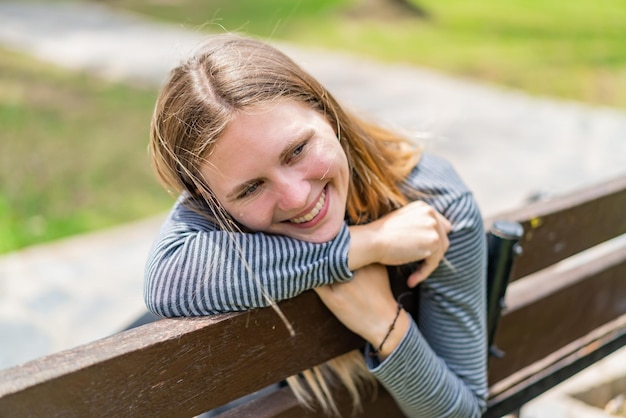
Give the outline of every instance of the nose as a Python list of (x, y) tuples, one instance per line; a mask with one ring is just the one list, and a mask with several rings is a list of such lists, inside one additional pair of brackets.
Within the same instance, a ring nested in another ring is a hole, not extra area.
[(297, 212), (304, 209), (307, 205), (310, 192), (310, 185), (306, 180), (291, 176), (285, 176), (275, 183), (275, 189), (277, 196), (277, 205), (280, 210), (286, 212)]

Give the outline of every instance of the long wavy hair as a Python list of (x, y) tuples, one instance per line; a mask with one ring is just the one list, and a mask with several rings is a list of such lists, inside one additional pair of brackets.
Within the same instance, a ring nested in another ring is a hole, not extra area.
[[(350, 176), (346, 212), (349, 222), (356, 224), (367, 223), (407, 203), (406, 190), (402, 190), (402, 183), (419, 159), (419, 150), (402, 136), (345, 111), (324, 87), (283, 53), (266, 43), (232, 34), (212, 36), (186, 61), (172, 70), (158, 97), (151, 124), (150, 149), (153, 166), (161, 183), (172, 194), (188, 193), (191, 202), (203, 202), (195, 208), (219, 224), (223, 229), (232, 231), (241, 229), (223, 209), (203, 179), (200, 170), (206, 157), (237, 112), (264, 104), (270, 104), (280, 100), (292, 100), (303, 103), (322, 114), (335, 130), (348, 160)], [(338, 414), (333, 397), (330, 382), (339, 380), (351, 394), (355, 408), (359, 408), (364, 396), (376, 387), (375, 379), (367, 370), (361, 352), (354, 351), (292, 377), (288, 381), (298, 399), (308, 407), (317, 402), (325, 412)]]

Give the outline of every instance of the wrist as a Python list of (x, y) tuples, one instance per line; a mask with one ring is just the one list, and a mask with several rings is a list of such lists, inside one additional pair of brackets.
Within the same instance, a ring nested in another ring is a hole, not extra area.
[(387, 318), (386, 327), (378, 328), (372, 328), (371, 334), (367, 340), (371, 344), (372, 348), (370, 355), (378, 357), (381, 362), (395, 350), (402, 340), (407, 331), (410, 324), (410, 320), (407, 312), (403, 309), (401, 305), (398, 305), (397, 313), (391, 321)]
[(348, 252), (348, 266), (351, 271), (354, 271), (365, 266), (379, 262), (380, 257), (379, 244), (379, 237), (375, 230), (374, 222), (369, 224), (355, 225), (349, 227), (350, 237), (350, 244)]

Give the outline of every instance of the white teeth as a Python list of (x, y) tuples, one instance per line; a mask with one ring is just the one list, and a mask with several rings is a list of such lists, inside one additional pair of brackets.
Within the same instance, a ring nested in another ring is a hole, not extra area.
[(299, 224), (310, 221), (316, 217), (319, 213), (323, 207), (325, 202), (325, 189), (324, 189), (318, 201), (314, 207), (310, 212), (305, 215), (301, 217), (295, 218), (288, 220), (292, 223)]

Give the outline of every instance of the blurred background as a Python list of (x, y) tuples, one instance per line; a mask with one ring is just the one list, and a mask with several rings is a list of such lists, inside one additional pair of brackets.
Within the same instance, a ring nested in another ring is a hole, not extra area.
[[(236, 31), (275, 41), (285, 41), (300, 46), (332, 49), (388, 63), (401, 63), (423, 67), (464, 79), (519, 90), (528, 93), (626, 110), (626, 3), (619, 1), (569, 1), (557, 0), (495, 2), (484, 0), (296, 0), (144, 0), (93, 1), (112, 9), (184, 27), (196, 33)], [(71, 71), (33, 59), (28, 53), (0, 45), (0, 254), (29, 246), (150, 216), (166, 210), (171, 202), (154, 180), (146, 153), (149, 121), (158, 83), (112, 83), (86, 72)]]
[(626, 173), (626, 2), (619, 0), (509, 0), (151, 0), (0, 1), (0, 340), (0, 369), (117, 332), (144, 310), (141, 291), (143, 262), (160, 223), (173, 201), (154, 179), (147, 153), (149, 121), (158, 89), (168, 70), (207, 33), (238, 32), (281, 44), (344, 101), (417, 134), (434, 150), (451, 159), (477, 195), (486, 215), (522, 204), (528, 199), (560, 193)]

